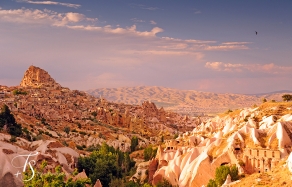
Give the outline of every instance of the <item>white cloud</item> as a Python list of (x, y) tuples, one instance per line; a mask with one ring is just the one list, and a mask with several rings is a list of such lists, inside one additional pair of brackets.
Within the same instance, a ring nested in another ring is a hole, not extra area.
[(244, 45), (228, 45), (224, 44), (226, 45), (222, 44), (224, 45), (210, 45), (202, 46), (202, 49), (209, 51), (220, 51), (235, 50), (242, 50), (249, 49), (248, 46)]
[(254, 72), (262, 72), (266, 73), (275, 74), (287, 73), (291, 71), (292, 71), (292, 66), (280, 66), (273, 64), (275, 63), (263, 64), (235, 64), (219, 62), (206, 62), (205, 67), (216, 71), (220, 71), (239, 72), (245, 71)]
[(125, 50), (120, 53), (131, 55), (146, 55), (144, 56), (151, 55), (168, 56), (188, 56), (188, 57), (192, 56), (197, 60), (201, 60), (204, 56), (204, 54), (200, 52), (194, 52), (179, 50), (180, 51), (168, 50), (134, 50)]
[(154, 25), (158, 24), (154, 21), (152, 20), (151, 19), (150, 24)]
[(136, 23), (142, 23), (146, 21), (140, 19), (134, 18), (133, 18), (130, 20)]
[(67, 26), (68, 28), (75, 29), (91, 31), (102, 31), (106, 33), (119, 34), (133, 34), (139, 36), (156, 36), (157, 33), (163, 32), (163, 29), (159, 28), (160, 27), (155, 27), (150, 31), (137, 31), (136, 29), (136, 25), (130, 26), (132, 27), (124, 28), (118, 27), (114, 28), (110, 25), (108, 25), (103, 27), (93, 26), (89, 26), (77, 25), (75, 26)]
[[(57, 13), (57, 12), (46, 9), (42, 10), (34, 9), (36, 10), (30, 9), (25, 9), (25, 8), (10, 10), (4, 10), (0, 8), (0, 20), (8, 22), (22, 23), (41, 24), (48, 24), (54, 26), (65, 26), (66, 24), (79, 22), (86, 18), (83, 14), (82, 14), (70, 12), (68, 13)], [(93, 19), (89, 19), (87, 20), (91, 20)]]
[(159, 10), (159, 8), (157, 7), (152, 7), (141, 4), (136, 4), (133, 3), (129, 5), (133, 8), (137, 8), (135, 7), (140, 8), (146, 10), (154, 11), (155, 10)]
[(223, 42), (222, 45), (241, 45), (250, 44), (253, 42)]
[[(84, 15), (79, 13), (70, 12), (66, 13), (60, 13), (50, 10), (46, 9), (42, 10), (34, 9), (29, 9), (21, 8), (23, 9), (6, 10), (0, 9), (0, 21), (23, 23), (40, 24), (48, 24), (52, 26), (64, 27), (72, 29), (76, 29), (80, 30), (102, 32), (111, 34), (128, 35), (134, 35), (142, 37), (154, 37), (160, 42), (155, 45), (163, 51), (168, 50), (185, 50), (188, 52), (208, 51), (221, 50), (225, 51), (230, 50), (239, 50), (248, 49), (249, 42), (226, 42), (218, 45), (216, 41), (192, 40), (184, 40), (175, 38), (165, 37), (157, 37), (156, 34), (163, 32), (163, 29), (159, 27), (155, 27), (148, 31), (141, 31), (137, 30), (136, 24), (130, 27), (123, 28), (119, 26), (114, 27), (110, 25), (103, 26), (99, 26), (93, 23), (98, 18), (88, 18)], [(133, 18), (134, 21), (144, 21)]]
[(82, 14), (70, 12), (68, 13), (66, 13), (66, 15), (65, 19), (68, 19), (69, 22), (77, 22), (81, 21), (86, 17)]
[(51, 1), (40, 1), (24, 0), (20, 0), (17, 2), (23, 2), (31, 4), (35, 4), (50, 5), (59, 5), (69, 7), (74, 8), (76, 9), (80, 7), (82, 5), (76, 4), (66, 3)]
[(206, 68), (208, 68), (218, 71), (242, 71), (243, 65), (241, 64), (234, 64), (219, 62), (207, 62), (205, 65)]

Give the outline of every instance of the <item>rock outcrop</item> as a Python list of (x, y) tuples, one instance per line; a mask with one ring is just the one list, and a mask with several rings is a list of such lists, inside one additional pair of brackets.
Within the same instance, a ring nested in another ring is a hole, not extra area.
[(148, 168), (149, 174), (148, 183), (151, 184), (153, 180), (153, 176), (156, 170), (157, 170), (158, 164), (158, 160), (157, 159), (153, 159), (153, 161), (152, 159), (149, 165), (149, 170)]
[(32, 66), (30, 66), (27, 71), (26, 71), (22, 80), (20, 84), (20, 86), (25, 87), (44, 87), (55, 88), (59, 88), (62, 86), (56, 82), (48, 73), (48, 72), (38, 67)]
[[(0, 137), (0, 186), (14, 187), (15, 186), (22, 186), (23, 182), (21, 178), (18, 174), (21, 175), (20, 171), (24, 168), (31, 169), (31, 167), (35, 168), (39, 167), (44, 160), (46, 160), (48, 164), (44, 172), (53, 171), (56, 166), (61, 165), (62, 167), (62, 171), (67, 174), (72, 173), (76, 165), (77, 160), (79, 155), (76, 151), (70, 148), (64, 146), (56, 141), (45, 141), (41, 140), (32, 142), (28, 148), (29, 150), (33, 150), (35, 151), (30, 151), (23, 149), (19, 146), (10, 144), (2, 140), (7, 136), (3, 137), (3, 133)], [(19, 141), (26, 142), (26, 141), (20, 138), (19, 137)]]
[[(203, 123), (194, 128), (192, 132), (187, 132), (181, 135), (174, 140), (165, 140), (166, 149), (162, 150), (159, 146), (156, 157), (158, 160), (158, 168), (153, 176), (152, 184), (155, 185), (164, 178), (170, 182), (174, 186), (186, 187), (188, 186), (199, 187), (207, 184), (209, 180), (215, 177), (215, 170), (222, 165), (233, 165), (237, 167), (239, 174), (248, 173), (248, 174), (257, 173), (263, 173), (273, 170), (280, 161), (286, 158), (291, 151), (292, 124), (291, 119), (290, 109), (288, 106), (283, 117), (280, 115), (262, 116), (263, 109), (256, 108), (252, 109), (245, 109), (237, 111), (237, 115), (227, 115), (223, 117), (218, 116)], [(287, 161), (288, 169), (292, 172), (292, 155)], [(225, 187), (231, 181), (226, 180)]]

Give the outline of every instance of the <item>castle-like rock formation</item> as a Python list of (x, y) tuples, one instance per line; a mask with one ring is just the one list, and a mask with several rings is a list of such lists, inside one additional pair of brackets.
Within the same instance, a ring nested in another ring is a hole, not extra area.
[(62, 86), (56, 82), (48, 73), (48, 72), (38, 67), (32, 66), (30, 66), (27, 71), (26, 71), (22, 80), (20, 84), (20, 86), (25, 87), (40, 87), (55, 88), (53, 89), (59, 88)]

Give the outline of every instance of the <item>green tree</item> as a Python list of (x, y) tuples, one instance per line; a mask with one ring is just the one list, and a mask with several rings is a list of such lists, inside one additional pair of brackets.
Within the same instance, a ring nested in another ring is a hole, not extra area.
[(287, 102), (292, 100), (292, 95), (288, 94), (286, 94), (282, 95), (282, 97), (283, 101), (287, 101)]
[(155, 149), (150, 146), (144, 149), (144, 160), (147, 161), (155, 157), (156, 156), (157, 148)]
[(158, 183), (156, 186), (157, 187), (172, 187), (171, 183), (167, 180), (164, 178), (163, 179), (163, 180), (159, 182)]
[[(84, 187), (86, 183), (87, 184), (91, 184), (90, 178), (86, 179), (78, 179), (74, 182), (70, 177), (66, 182), (66, 176), (64, 172), (61, 172), (61, 167), (57, 166), (54, 173), (49, 172), (45, 173), (45, 167), (47, 166), (47, 162), (43, 161), (39, 169), (34, 169), (34, 177), (30, 180), (26, 182), (24, 182), (24, 187), (74, 187)], [(31, 178), (32, 174), (33, 173), (29, 170), (24, 173), (24, 179), (28, 180), (29, 179)]]
[(119, 179), (115, 178), (114, 180), (113, 178), (109, 184), (109, 187), (124, 187), (125, 186), (124, 183), (123, 179)]
[(231, 180), (234, 181), (239, 179), (238, 170), (238, 168), (234, 165), (230, 168), (230, 172)]
[(210, 179), (208, 183), (207, 187), (211, 187), (222, 186), (226, 179), (228, 174), (230, 174), (232, 182), (233, 181), (238, 180), (239, 178), (238, 174), (238, 170), (236, 166), (234, 164), (232, 167), (226, 166), (228, 165), (224, 165), (216, 168), (215, 177), (215, 181), (214, 179)]
[(207, 187), (217, 187), (217, 185), (215, 181), (216, 180), (210, 179), (207, 185)]
[(140, 187), (139, 183), (137, 183), (133, 181), (130, 181), (126, 183), (125, 186), (126, 187)]
[(121, 173), (121, 169), (118, 164), (118, 159), (119, 161), (118, 155), (113, 147), (109, 147), (107, 144), (103, 143), (101, 147), (98, 151), (93, 151), (89, 157), (79, 157), (77, 167), (80, 172), (84, 169), (86, 173), (92, 181), (94, 184), (98, 178), (101, 182), (102, 186), (107, 187), (108, 187), (113, 177), (114, 178), (120, 178), (122, 177)]
[(130, 145), (131, 152), (135, 151), (138, 144), (138, 138), (135, 136), (133, 136), (131, 140), (131, 147)]
[(115, 148), (104, 143), (100, 147), (96, 147), (96, 148), (89, 156), (83, 157), (79, 157), (77, 165), (78, 170), (81, 171), (84, 169), (86, 173), (94, 184), (98, 178), (104, 187), (112, 186), (116, 185), (119, 180), (128, 175), (131, 170), (135, 165), (134, 161), (130, 159), (129, 153), (125, 153), (117, 149), (113, 149)]
[(144, 149), (144, 160), (147, 161), (151, 159), (152, 155), (152, 147), (150, 146)]
[(124, 168), (125, 172), (129, 172), (131, 167), (132, 167), (131, 164), (132, 163), (130, 158), (129, 153), (124, 153), (124, 163), (123, 161), (124, 165)]
[(3, 105), (2, 110), (1, 108), (0, 119), (0, 128), (3, 128), (6, 124), (6, 127), (8, 131), (8, 133), (12, 135), (17, 137), (21, 135), (22, 135), (22, 127), (21, 125), (16, 123), (16, 121), (9, 108), (7, 105)]
[(230, 167), (225, 165), (224, 165), (222, 166), (221, 166), (217, 168), (216, 169), (215, 176), (215, 180), (218, 186), (222, 186), (222, 185), (225, 181), (227, 177), (228, 174), (230, 174)]
[(144, 183), (142, 187), (152, 187), (150, 184), (146, 183)]
[(268, 101), (266, 100), (268, 99), (264, 98), (262, 99), (262, 103), (264, 103)]

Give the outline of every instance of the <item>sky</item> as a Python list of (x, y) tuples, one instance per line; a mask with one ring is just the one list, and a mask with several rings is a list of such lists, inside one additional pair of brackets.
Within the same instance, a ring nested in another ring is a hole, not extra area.
[(266, 1), (260, 0), (231, 1), (215, 0), (185, 0), (179, 1), (143, 0), (18, 0), (0, 0), (0, 85), (14, 86), (19, 85), (24, 73), (31, 64), (47, 71), (60, 84), (71, 89), (85, 90), (100, 88), (143, 86), (160, 86), (179, 89), (221, 93), (242, 93), (246, 94), (261, 93), (283, 90), (292, 90), (292, 1), (288, 0), (279, 1), (275, 0)]

